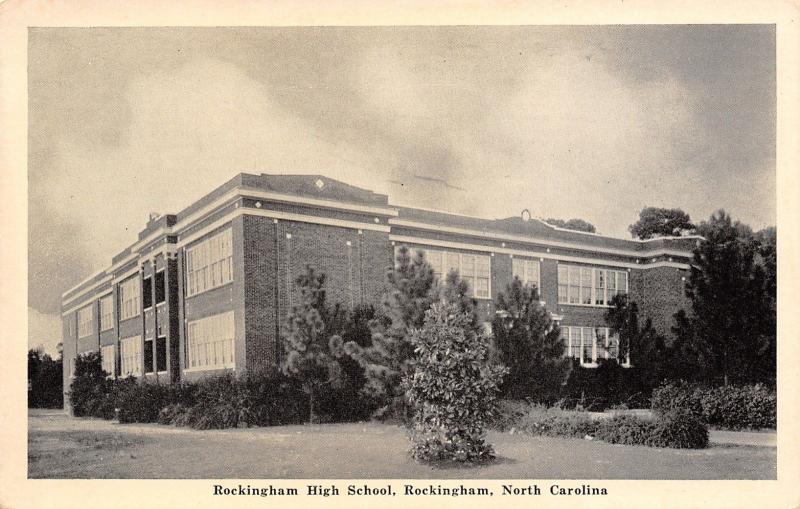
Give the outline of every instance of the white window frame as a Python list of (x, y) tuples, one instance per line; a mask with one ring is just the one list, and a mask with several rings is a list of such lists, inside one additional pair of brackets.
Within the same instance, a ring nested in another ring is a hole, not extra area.
[(142, 350), (142, 343), (140, 334), (120, 339), (120, 356), (121, 364), (120, 377), (134, 376), (141, 377), (143, 367)]
[(124, 281), (119, 284), (120, 320), (122, 321), (130, 319), (140, 315), (141, 311), (141, 281), (138, 274)]
[(233, 252), (232, 239), (232, 228), (227, 228), (222, 231), (199, 242), (186, 250), (185, 264), (186, 280), (187, 285), (186, 296), (191, 297), (228, 284), (233, 281), (233, 273), (232, 256)]
[[(617, 349), (619, 349), (619, 336), (615, 334), (613, 336), (609, 327), (576, 326), (571, 326), (565, 325), (560, 327), (561, 335), (565, 343), (565, 356), (579, 359), (581, 367), (597, 367), (599, 358), (611, 359), (609, 348), (614, 341), (617, 345)], [(630, 367), (630, 353), (628, 350), (625, 361), (619, 363), (624, 367)], [(591, 343), (591, 358), (586, 358), (584, 354), (590, 341)], [(601, 338), (596, 337), (599, 330), (601, 333)], [(578, 351), (578, 355), (574, 355), (573, 348)]]
[(512, 257), (512, 277), (518, 277), (524, 286), (532, 284), (536, 285), (538, 291), (541, 296), (541, 265), (540, 260), (520, 257)]
[(92, 317), (93, 313), (92, 309), (93, 305), (89, 305), (79, 309), (77, 313), (78, 319), (78, 338), (83, 338), (91, 335), (93, 330), (92, 323)]
[(100, 332), (112, 329), (114, 326), (114, 316), (113, 295), (109, 294), (99, 300), (100, 319)]
[(102, 369), (107, 373), (108, 373), (107, 378), (111, 378), (115, 377), (116, 358), (115, 353), (115, 345), (104, 345), (100, 347), (101, 365)]
[[(609, 303), (616, 293), (628, 294), (630, 276), (628, 271), (558, 263), (558, 304), (594, 307), (611, 307)], [(602, 288), (598, 282), (598, 274), (602, 275), (603, 283)], [(620, 291), (620, 285), (624, 279), (624, 291)], [(613, 289), (610, 284), (612, 275), (614, 283)], [(602, 290), (602, 299), (598, 299)]]
[(234, 311), (230, 311), (215, 315), (187, 322), (186, 361), (185, 371), (200, 371), (218, 369), (235, 369), (235, 332)]
[[(411, 253), (414, 257), (419, 250), (425, 254), (426, 261), (433, 267), (435, 277), (441, 282), (445, 282), (448, 273), (455, 268), (461, 278), (469, 283), (470, 296), (477, 299), (491, 300), (492, 296), (492, 265), (490, 256), (479, 253), (465, 253), (448, 250), (421, 248), (412, 248)], [(395, 249), (395, 259), (400, 248), (398, 245)], [(482, 285), (479, 291), (479, 280)]]

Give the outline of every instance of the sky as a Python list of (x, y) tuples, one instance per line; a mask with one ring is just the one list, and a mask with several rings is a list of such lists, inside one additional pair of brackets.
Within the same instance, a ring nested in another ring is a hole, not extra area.
[(776, 223), (775, 120), (775, 31), (772, 25), (630, 26), (177, 28), (34, 28), (29, 30), (29, 345), (55, 353), (61, 335), (60, 294), (87, 276), (110, 265), (110, 257), (134, 242), (150, 212), (175, 213), (238, 173), (320, 173), (391, 196), (389, 202), (491, 218), (515, 216), (527, 207), (536, 217), (581, 218), (595, 225), (600, 233), (629, 238), (628, 228), (645, 206), (680, 207), (699, 222), (721, 207), (756, 230)]

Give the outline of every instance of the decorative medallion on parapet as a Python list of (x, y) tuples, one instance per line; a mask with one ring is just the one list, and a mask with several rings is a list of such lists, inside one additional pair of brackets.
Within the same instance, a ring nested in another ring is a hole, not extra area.
[(315, 182), (315, 186), (319, 189), (322, 190), (325, 186), (325, 182), (321, 179), (317, 179)]

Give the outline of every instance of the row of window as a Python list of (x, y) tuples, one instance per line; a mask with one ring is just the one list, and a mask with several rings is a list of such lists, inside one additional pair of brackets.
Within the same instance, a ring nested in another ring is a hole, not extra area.
[(609, 306), (615, 295), (628, 293), (628, 273), (624, 271), (559, 264), (558, 269), (558, 303), (600, 306)]
[(233, 279), (232, 256), (232, 232), (230, 228), (199, 243), (186, 251), (187, 296), (192, 296), (211, 289), (230, 283)]
[(232, 311), (189, 322), (187, 328), (187, 343), (186, 347), (187, 359), (187, 369), (202, 369), (233, 368), (235, 363), (234, 334), (235, 336), (234, 315)]
[(463, 279), (468, 282), (472, 296), (476, 298), (491, 298), (491, 261), (489, 256), (461, 253), (452, 251), (424, 249), (426, 259), (433, 269), (436, 277), (443, 282), (449, 272), (456, 270)]
[[(234, 326), (233, 311), (189, 322), (187, 344), (187, 364), (189, 368), (209, 369), (226, 368), (233, 368), (235, 364), (234, 335)], [(122, 377), (131, 376), (140, 376), (144, 373), (163, 372), (167, 371), (167, 343), (165, 337), (145, 340), (143, 355), (141, 336), (137, 335), (120, 339), (120, 373)], [(102, 369), (111, 377), (115, 374), (116, 361), (114, 345), (101, 346), (100, 352)], [(69, 359), (68, 370), (74, 375), (74, 359)]]
[[(574, 265), (558, 264), (558, 304), (575, 304), (595, 306), (609, 306), (615, 295), (628, 293), (628, 271), (586, 267)], [(436, 276), (441, 280), (452, 270), (458, 271), (461, 277), (469, 282), (472, 290), (472, 296), (478, 298), (491, 298), (491, 260), (489, 256), (468, 254), (441, 250), (427, 250), (414, 249), (414, 255), (418, 251), (424, 251), (427, 260), (433, 268)], [(512, 276), (518, 278), (525, 284), (541, 286), (541, 269), (539, 260), (514, 257), (512, 261)]]
[(629, 365), (629, 355), (620, 355), (619, 347), (620, 347), (618, 334), (611, 335), (608, 327), (602, 327), (560, 326), (560, 333), (566, 347), (565, 352), (567, 356), (579, 359), (582, 365), (596, 365), (599, 359), (624, 359), (623, 365)]

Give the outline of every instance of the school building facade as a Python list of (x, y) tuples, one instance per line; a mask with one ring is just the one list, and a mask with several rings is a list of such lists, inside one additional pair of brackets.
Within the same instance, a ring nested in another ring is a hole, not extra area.
[(309, 265), (326, 274), (328, 300), (352, 306), (379, 302), (385, 289), (385, 275), (400, 245), (425, 252), (439, 278), (455, 268), (469, 283), (483, 319), (491, 321), (496, 297), (515, 276), (538, 287), (542, 301), (562, 329), (568, 354), (593, 367), (601, 357), (615, 356), (616, 339), (605, 326), (604, 315), (614, 294), (627, 293), (639, 306), (641, 319), (651, 318), (658, 332), (668, 333), (673, 313), (688, 306), (683, 286), (698, 237), (661, 238), (645, 241), (619, 239), (553, 227), (528, 215), (492, 220), (391, 205), (388, 197), (320, 175), (238, 175), (179, 213), (152, 216), (134, 244), (112, 258), (111, 265), (62, 294), (64, 385), (67, 392), (77, 356), (89, 352), (100, 352), (104, 370), (115, 376), (133, 376), (171, 383), (233, 370), (237, 372), (274, 367), (280, 362), (281, 334), (287, 314), (299, 295), (293, 281)]

